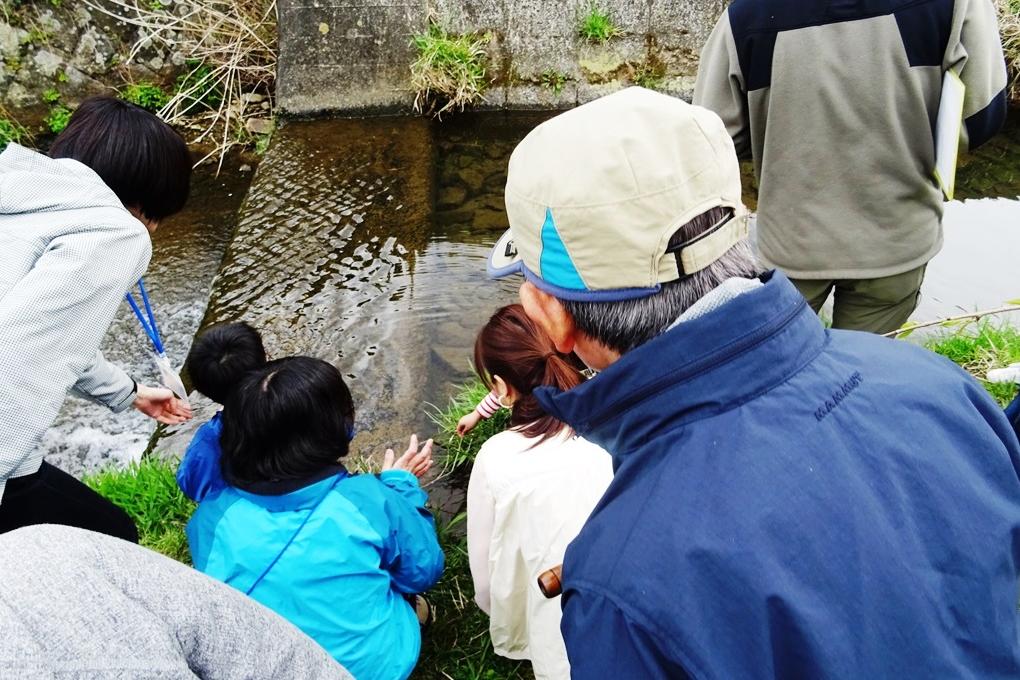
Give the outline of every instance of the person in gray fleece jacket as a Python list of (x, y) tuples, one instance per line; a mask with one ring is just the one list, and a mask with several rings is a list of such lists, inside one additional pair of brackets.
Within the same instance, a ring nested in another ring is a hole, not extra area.
[(757, 243), (762, 264), (785, 273), (817, 312), (833, 294), (833, 328), (886, 333), (902, 327), (916, 307), (927, 264), (943, 246), (943, 194), (934, 177), (936, 159), (934, 133), (946, 73), (954, 72), (965, 86), (961, 143), (973, 150), (997, 133), (1005, 121), (1007, 74), (995, 8), (992, 0), (736, 0), (728, 5), (702, 51), (693, 102), (715, 111), (726, 124), (739, 155), (753, 159), (758, 185)]
[(277, 614), (232, 588), (155, 552), (97, 533), (55, 525), (26, 527), (0, 536), (0, 570), (4, 584), (0, 594), (0, 627), (5, 637), (0, 649), (0, 677), (27, 680), (50, 678), (102, 680), (202, 678), (208, 680), (353, 680), (351, 675), (310, 638)]
[(191, 157), (182, 138), (153, 114), (111, 97), (97, 97), (84, 102), (52, 145), (49, 157), (12, 144), (0, 154), (0, 532), (37, 523), (67, 524), (104, 532), (129, 540), (137, 540), (136, 528), (126, 515), (73, 478), (44, 462), (39, 440), (55, 418), (69, 391), (120, 412), (131, 406), (164, 423), (180, 423), (191, 413), (169, 390), (139, 385), (122, 370), (108, 362), (98, 350), (119, 305), (147, 268), (151, 252), (150, 234), (162, 219), (180, 210), (188, 197)]

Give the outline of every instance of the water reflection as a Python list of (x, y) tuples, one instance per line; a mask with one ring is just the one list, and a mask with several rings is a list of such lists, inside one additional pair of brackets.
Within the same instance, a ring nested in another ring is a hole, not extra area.
[[(920, 305), (912, 318), (918, 321), (935, 320), (973, 311), (995, 308), (1020, 297), (1020, 212), (1020, 200), (994, 199), (981, 199), (947, 203), (944, 224), (945, 243), (943, 249), (929, 264)], [(1020, 315), (1013, 314), (1012, 321), (1020, 323)]]
[[(478, 327), (495, 308), (514, 298), (516, 284), (488, 282), (483, 261), (494, 236), (484, 227), (505, 227), (501, 198), (508, 152), (531, 126), (527, 120), (510, 125), (481, 123), (480, 128), (435, 127), (422, 119), (380, 119), (295, 123), (285, 127), (260, 168), (210, 300), (206, 323), (246, 320), (262, 331), (270, 355), (306, 353), (334, 362), (346, 376), (358, 406), (356, 450), (376, 454), (414, 430), (427, 435), (432, 429), (424, 405), (445, 403), (469, 371), (469, 350)], [(181, 450), (191, 426), (160, 443), (163, 450)]]
[[(1013, 109), (1003, 131), (974, 153), (962, 157), (957, 179), (957, 196), (962, 200), (947, 203), (944, 224), (945, 246), (929, 265), (919, 307), (912, 318), (918, 321), (934, 320), (973, 311), (993, 308), (1020, 297), (1020, 197), (1020, 110)], [(1020, 323), (1020, 315), (1014, 314), (1007, 318), (1011, 323)]]

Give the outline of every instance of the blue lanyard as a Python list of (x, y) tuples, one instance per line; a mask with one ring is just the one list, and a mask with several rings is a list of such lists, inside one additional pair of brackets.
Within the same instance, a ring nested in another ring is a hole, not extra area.
[(146, 291), (143, 279), (139, 279), (138, 285), (146, 314), (144, 316), (138, 305), (130, 291), (125, 294), (126, 299), (146, 334), (152, 343), (157, 354), (165, 354), (164, 349), (149, 298)]

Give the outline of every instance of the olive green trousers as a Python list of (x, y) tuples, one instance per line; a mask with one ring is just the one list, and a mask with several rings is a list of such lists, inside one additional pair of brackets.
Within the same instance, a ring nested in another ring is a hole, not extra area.
[(927, 265), (897, 275), (873, 279), (828, 280), (790, 279), (817, 314), (834, 289), (832, 328), (867, 331), (882, 334), (894, 331), (903, 326), (917, 305)]

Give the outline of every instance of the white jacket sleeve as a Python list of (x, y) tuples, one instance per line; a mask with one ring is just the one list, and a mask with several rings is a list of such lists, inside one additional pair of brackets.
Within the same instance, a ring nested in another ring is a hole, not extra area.
[(475, 592), (475, 601), (487, 615), (491, 611), (489, 562), (491, 542), (495, 516), (495, 501), (488, 482), (484, 455), (480, 453), (474, 464), (469, 482), (467, 494), (467, 537), (469, 561)]
[(142, 225), (118, 211), (111, 211), (103, 226), (67, 231), (51, 239), (27, 272), (11, 285), (0, 299), (0, 494), (6, 478), (34, 473), (43, 458), (38, 443), (55, 418), (70, 389), (77, 388), (115, 407), (123, 406), (127, 379), (97, 358), (97, 352), (124, 295), (146, 270), (151, 252), (150, 238)]
[(92, 402), (106, 406), (115, 412), (120, 412), (128, 408), (132, 404), (135, 394), (135, 382), (124, 370), (106, 360), (101, 351), (97, 351), (94, 361), (85, 369), (72, 389), (73, 393)]

